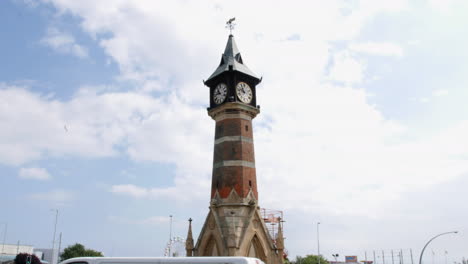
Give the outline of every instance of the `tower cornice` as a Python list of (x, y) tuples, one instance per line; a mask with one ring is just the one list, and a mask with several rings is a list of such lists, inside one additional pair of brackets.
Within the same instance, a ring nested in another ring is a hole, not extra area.
[(221, 105), (215, 108), (208, 109), (208, 115), (217, 122), (222, 119), (228, 115), (236, 115), (232, 117), (245, 118), (251, 120), (256, 117), (257, 114), (260, 113), (260, 109), (252, 106), (237, 102), (229, 102)]

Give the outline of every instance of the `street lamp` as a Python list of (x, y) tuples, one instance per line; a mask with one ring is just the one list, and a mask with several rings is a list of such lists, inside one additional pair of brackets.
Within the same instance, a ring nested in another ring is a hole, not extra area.
[(422, 264), (422, 260), (423, 254), (426, 248), (431, 241), (440, 236), (453, 233), (456, 234), (459, 232), (457, 231), (453, 231), (449, 232), (445, 232), (437, 235), (432, 238), (426, 243), (421, 252), (420, 257), (419, 264)]
[(56, 230), (57, 226), (58, 214), (59, 213), (58, 209), (51, 209), (51, 211), (55, 211), (56, 212), (55, 219), (54, 230), (52, 246), (52, 264), (56, 264), (57, 262), (57, 258), (55, 248)]
[(169, 232), (170, 230), (169, 243), (170, 243), (169, 250), (169, 257), (171, 257), (171, 252), (172, 242), (171, 244), (172, 238), (172, 221), (173, 217), (172, 215), (168, 216), (170, 217), (170, 228)]
[(332, 254), (332, 255), (335, 259), (335, 264), (337, 264), (337, 257), (339, 257), (339, 255), (337, 252), (336, 254)]
[(6, 223), (2, 223), (5, 225), (4, 230), (3, 240), (2, 245), (1, 260), (3, 261), (4, 249), (6, 237), (7, 230), (8, 224)]

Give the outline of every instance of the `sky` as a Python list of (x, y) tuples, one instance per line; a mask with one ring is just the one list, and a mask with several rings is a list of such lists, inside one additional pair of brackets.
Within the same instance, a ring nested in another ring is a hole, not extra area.
[(468, 2), (460, 0), (398, 0), (260, 1), (48, 0), (1, 0), (0, 8), (0, 228), (7, 244), (21, 243), (39, 248), (51, 248), (53, 240), (55, 213), (58, 209), (57, 234), (62, 233), (62, 248), (75, 243), (103, 252), (107, 256), (161, 256), (170, 237), (170, 215), (173, 216), (172, 235), (186, 237), (189, 218), (193, 218), (194, 237), (197, 237), (208, 212), (215, 122), (206, 113), (210, 95), (203, 82), (217, 68), (229, 34), (224, 23), (233, 16), (237, 24), (233, 33), (246, 65), (264, 80), (257, 88), (257, 99), (262, 111), (254, 121), (255, 152), (260, 207), (284, 211), (285, 244), (290, 256), (317, 254), (319, 241), (321, 254), (332, 261), (332, 254), (358, 255), (360, 260), (376, 258), (377, 264), (390, 263), (392, 249), (395, 256), (401, 251), (404, 262), (417, 261), (422, 248), (430, 238), (440, 233), (458, 230), (458, 234), (441, 236), (432, 242), (424, 255), (425, 264), (443, 264), (459, 262), (468, 256), (468, 205), (467, 201), (468, 163)]

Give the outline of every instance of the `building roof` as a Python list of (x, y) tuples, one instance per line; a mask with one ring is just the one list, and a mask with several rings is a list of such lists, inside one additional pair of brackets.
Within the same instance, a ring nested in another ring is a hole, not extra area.
[(232, 70), (240, 72), (260, 80), (243, 62), (241, 55), (238, 49), (233, 35), (231, 34), (228, 39), (225, 50), (222, 56), (220, 64), (213, 74), (209, 77), (207, 81), (208, 81), (219, 75), (224, 72), (229, 71), (230, 66), (232, 66)]

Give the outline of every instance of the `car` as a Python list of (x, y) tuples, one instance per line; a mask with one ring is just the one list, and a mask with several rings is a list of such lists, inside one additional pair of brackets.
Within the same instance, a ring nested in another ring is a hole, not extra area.
[(73, 258), (60, 262), (60, 264), (266, 264), (259, 259), (247, 257), (79, 257), (77, 258)]

